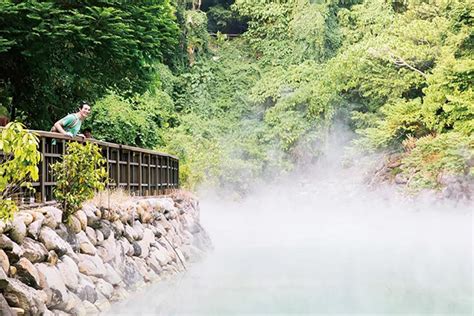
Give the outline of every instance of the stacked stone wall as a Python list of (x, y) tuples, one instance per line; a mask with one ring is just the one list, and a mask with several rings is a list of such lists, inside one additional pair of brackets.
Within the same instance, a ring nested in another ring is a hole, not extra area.
[(87, 204), (64, 224), (62, 220), (62, 210), (52, 206), (20, 211), (11, 223), (0, 222), (0, 315), (95, 315), (107, 310), (112, 302), (124, 299), (133, 291), (149, 282), (155, 282), (183, 271), (189, 263), (200, 258), (210, 246), (210, 240), (199, 222), (199, 208), (197, 200), (184, 192), (167, 197), (141, 199), (131, 198), (113, 209), (100, 208), (92, 204)]

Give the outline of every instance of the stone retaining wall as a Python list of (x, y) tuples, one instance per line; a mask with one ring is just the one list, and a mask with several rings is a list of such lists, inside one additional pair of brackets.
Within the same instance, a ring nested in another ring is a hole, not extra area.
[(22, 211), (17, 214), (13, 222), (6, 224), (0, 221), (0, 315), (95, 315), (110, 308), (110, 302), (126, 298), (128, 293), (149, 282), (155, 282), (184, 270), (189, 262), (198, 259), (210, 245), (210, 241), (206, 233), (199, 224), (199, 209), (197, 200), (184, 193), (179, 193), (169, 197), (141, 199), (131, 199), (112, 210), (100, 208), (91, 204), (86, 205), (72, 217), (67, 225), (61, 223), (62, 211), (55, 207), (46, 207)]

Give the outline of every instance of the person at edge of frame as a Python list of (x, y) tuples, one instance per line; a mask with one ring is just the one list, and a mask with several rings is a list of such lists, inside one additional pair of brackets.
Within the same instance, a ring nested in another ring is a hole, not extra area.
[(76, 136), (81, 136), (85, 138), (84, 134), (79, 134), (80, 129), (83, 121), (88, 117), (91, 111), (91, 108), (89, 104), (85, 102), (82, 102), (78, 112), (70, 114), (64, 117), (56, 122), (51, 129), (51, 132), (55, 132), (72, 137)]

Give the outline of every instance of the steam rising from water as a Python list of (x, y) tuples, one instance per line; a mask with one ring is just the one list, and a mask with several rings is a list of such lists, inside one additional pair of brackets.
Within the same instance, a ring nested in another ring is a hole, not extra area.
[(370, 192), (361, 182), (361, 170), (339, 168), (340, 164), (330, 159), (317, 168), (257, 190), (245, 199), (237, 201), (219, 198), (210, 194), (201, 196), (201, 210), (202, 224), (210, 233), (215, 249), (204, 261), (194, 265), (184, 276), (178, 276), (176, 280), (152, 286), (125, 303), (117, 304), (111, 315), (208, 315), (317, 314), (382, 315), (389, 314), (418, 315), (471, 315), (473, 311), (473, 218), (470, 204), (404, 199), (389, 188), (379, 188)]

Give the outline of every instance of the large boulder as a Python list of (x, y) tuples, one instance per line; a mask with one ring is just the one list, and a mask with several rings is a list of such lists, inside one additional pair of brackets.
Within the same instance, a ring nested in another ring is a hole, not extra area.
[(78, 244), (79, 244), (80, 252), (86, 254), (93, 255), (97, 254), (97, 250), (91, 242), (84, 231), (80, 231), (76, 236)]
[(119, 274), (118, 273), (110, 264), (106, 263), (105, 266), (107, 272), (105, 276), (104, 275), (104, 280), (113, 285), (118, 285), (122, 280)]
[(25, 225), (26, 226), (30, 225), (34, 220), (34, 216), (30, 213), (27, 211), (22, 211), (16, 214), (15, 215), (15, 220), (18, 219), (20, 219)]
[[(136, 240), (138, 240), (138, 233), (132, 227), (127, 224), (128, 225), (124, 225), (124, 232), (123, 234), (126, 239), (131, 243), (132, 243)], [(104, 236), (105, 238), (105, 235)]]
[(1, 269), (6, 273), (8, 273), (10, 265), (8, 256), (6, 254), (3, 249), (0, 249), (0, 269)]
[(60, 259), (62, 260), (57, 263), (57, 267), (62, 278), (67, 288), (76, 294), (78, 288), (79, 276), (79, 270), (75, 262), (69, 256), (65, 255)]
[(4, 297), (3, 294), (0, 294), (0, 315), (5, 316), (15, 316), (12, 311)]
[(79, 260), (78, 267), (80, 272), (84, 274), (89, 276), (93, 276), (103, 278), (107, 273), (106, 269), (102, 260), (98, 255), (94, 256), (84, 254), (80, 254), (79, 256)]
[(97, 315), (99, 314), (99, 310), (95, 305), (88, 301), (84, 301), (83, 303), (82, 301), (82, 305), (86, 313), (86, 315), (91, 316)]
[(102, 279), (98, 278), (96, 281), (95, 285), (98, 292), (102, 294), (105, 298), (109, 299), (112, 297), (114, 289), (113, 285)]
[(63, 212), (57, 208), (52, 206), (48, 206), (40, 209), (39, 210), (44, 216), (45, 217), (44, 221), (44, 225), (45, 225), (53, 229), (55, 229), (62, 221), (62, 214)]
[(82, 230), (85, 230), (88, 225), (87, 226), (88, 222), (87, 216), (84, 211), (80, 210), (73, 215), (79, 220), (79, 221), (81, 225)]
[(127, 288), (131, 288), (135, 285), (139, 283), (142, 283), (144, 280), (142, 276), (139, 271), (139, 268), (135, 261), (130, 257), (126, 257), (125, 260), (124, 268), (122, 272), (123, 281), (125, 284)]
[(44, 263), (40, 263), (35, 265), (38, 271), (43, 274), (48, 287), (51, 291), (52, 295), (51, 299), (47, 303), (48, 308), (57, 308), (62, 309), (66, 306), (69, 299), (69, 293), (70, 293), (67, 289), (60, 272), (56, 267)]
[(27, 259), (33, 263), (42, 262), (47, 260), (48, 255), (48, 251), (44, 245), (28, 237), (26, 237), (23, 242), (22, 246), (21, 246), (23, 250), (23, 256)]
[(79, 298), (83, 301), (87, 301), (91, 303), (95, 303), (98, 297), (98, 295), (93, 282), (90, 278), (85, 275), (81, 274), (79, 274), (79, 281), (76, 293)]
[(86, 235), (91, 243), (95, 246), (97, 245), (97, 237), (96, 233), (94, 229), (90, 227), (86, 227), (85, 230)]
[(10, 279), (8, 285), (3, 294), (9, 305), (13, 307), (18, 307), (24, 310), (26, 315), (42, 315), (47, 309), (45, 303), (45, 295), (40, 291), (38, 291), (24, 284), (20, 281), (15, 279)]
[(4, 250), (8, 257), (11, 265), (17, 262), (24, 254), (23, 250), (19, 245), (12, 241), (11, 242), (11, 249), (5, 248), (4, 249)]
[(31, 262), (27, 259), (23, 257), (14, 265), (17, 269), (17, 278), (27, 285), (32, 287), (36, 289), (40, 289), (40, 278), (37, 270)]
[(45, 246), (49, 250), (53, 250), (60, 256), (64, 255), (64, 254), (73, 252), (71, 246), (65, 241), (61, 238), (59, 236), (54, 230), (49, 227), (45, 226), (40, 231), (40, 235), (39, 237), (41, 241)]
[(38, 239), (39, 233), (44, 221), (44, 215), (43, 217), (36, 220), (31, 223), (27, 228), (27, 232), (29, 236), (35, 239)]
[[(13, 248), (13, 241), (5, 235), (4, 234), (0, 234), (0, 249), (2, 249), (6, 251), (11, 251)], [(1, 220), (0, 222), (1, 224)]]
[(15, 217), (11, 225), (12, 225), (9, 234), (12, 240), (20, 244), (22, 243), (24, 238), (25, 238), (27, 231), (26, 226), (22, 218), (20, 217)]

